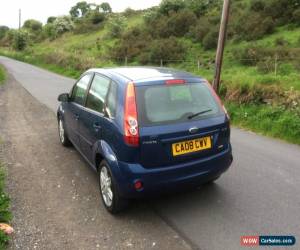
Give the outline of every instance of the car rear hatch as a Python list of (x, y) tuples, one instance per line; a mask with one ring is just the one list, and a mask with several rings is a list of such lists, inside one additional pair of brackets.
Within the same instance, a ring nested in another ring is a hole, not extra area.
[(228, 148), (230, 131), (229, 126), (229, 121), (223, 109), (206, 82), (187, 82), (183, 80), (179, 81), (163, 81), (158, 84), (136, 85), (140, 141), (140, 163), (147, 168), (163, 167), (177, 164), (211, 156)]

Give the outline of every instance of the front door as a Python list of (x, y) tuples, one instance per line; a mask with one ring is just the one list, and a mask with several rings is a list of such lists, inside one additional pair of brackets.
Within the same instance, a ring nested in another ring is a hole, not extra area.
[(88, 86), (92, 76), (92, 74), (87, 74), (83, 76), (82, 76), (78, 82), (74, 85), (71, 95), (70, 101), (66, 106), (64, 111), (64, 115), (66, 130), (69, 138), (75, 146), (79, 147), (79, 122), (81, 118), (82, 109), (84, 105), (86, 93)]

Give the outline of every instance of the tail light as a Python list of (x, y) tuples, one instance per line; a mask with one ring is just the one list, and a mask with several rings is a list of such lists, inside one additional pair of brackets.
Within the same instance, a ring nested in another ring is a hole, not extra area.
[(206, 80), (205, 82), (209, 88), (212, 94), (219, 105), (219, 106), (224, 112), (228, 119), (229, 121), (230, 119), (230, 117), (227, 111), (227, 110), (223, 104), (220, 98), (215, 91), (209, 82)]
[(131, 81), (130, 83), (128, 83), (125, 100), (125, 104), (124, 123), (124, 139), (125, 143), (131, 146), (139, 146), (139, 129), (138, 125), (137, 108), (136, 102), (135, 89), (134, 85)]

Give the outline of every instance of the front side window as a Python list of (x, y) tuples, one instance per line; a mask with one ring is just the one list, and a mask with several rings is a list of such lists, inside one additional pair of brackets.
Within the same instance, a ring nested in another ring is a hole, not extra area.
[(84, 75), (76, 84), (73, 89), (72, 93), (71, 100), (76, 103), (82, 105), (84, 104), (84, 100), (86, 91), (91, 78), (91, 74), (86, 74), (88, 75)]
[(97, 75), (96, 74), (92, 82), (90, 89), (88, 93), (86, 107), (98, 112), (103, 113), (104, 105), (110, 82), (111, 81), (107, 78)]

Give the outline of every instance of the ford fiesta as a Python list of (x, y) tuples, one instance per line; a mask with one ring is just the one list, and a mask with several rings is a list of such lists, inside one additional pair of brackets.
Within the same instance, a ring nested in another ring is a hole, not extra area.
[(57, 114), (60, 142), (65, 146), (73, 145), (98, 174), (100, 192), (104, 205), (109, 212), (116, 213), (126, 206), (128, 200), (132, 199), (188, 187), (196, 187), (201, 184), (214, 181), (218, 178), (228, 169), (232, 162), (232, 156), (230, 140), (230, 122), (226, 111), (220, 100), (206, 80), (188, 73), (166, 68), (134, 67), (124, 68), (92, 69), (84, 73), (73, 87), (70, 93), (62, 94), (57, 98), (61, 102)]

